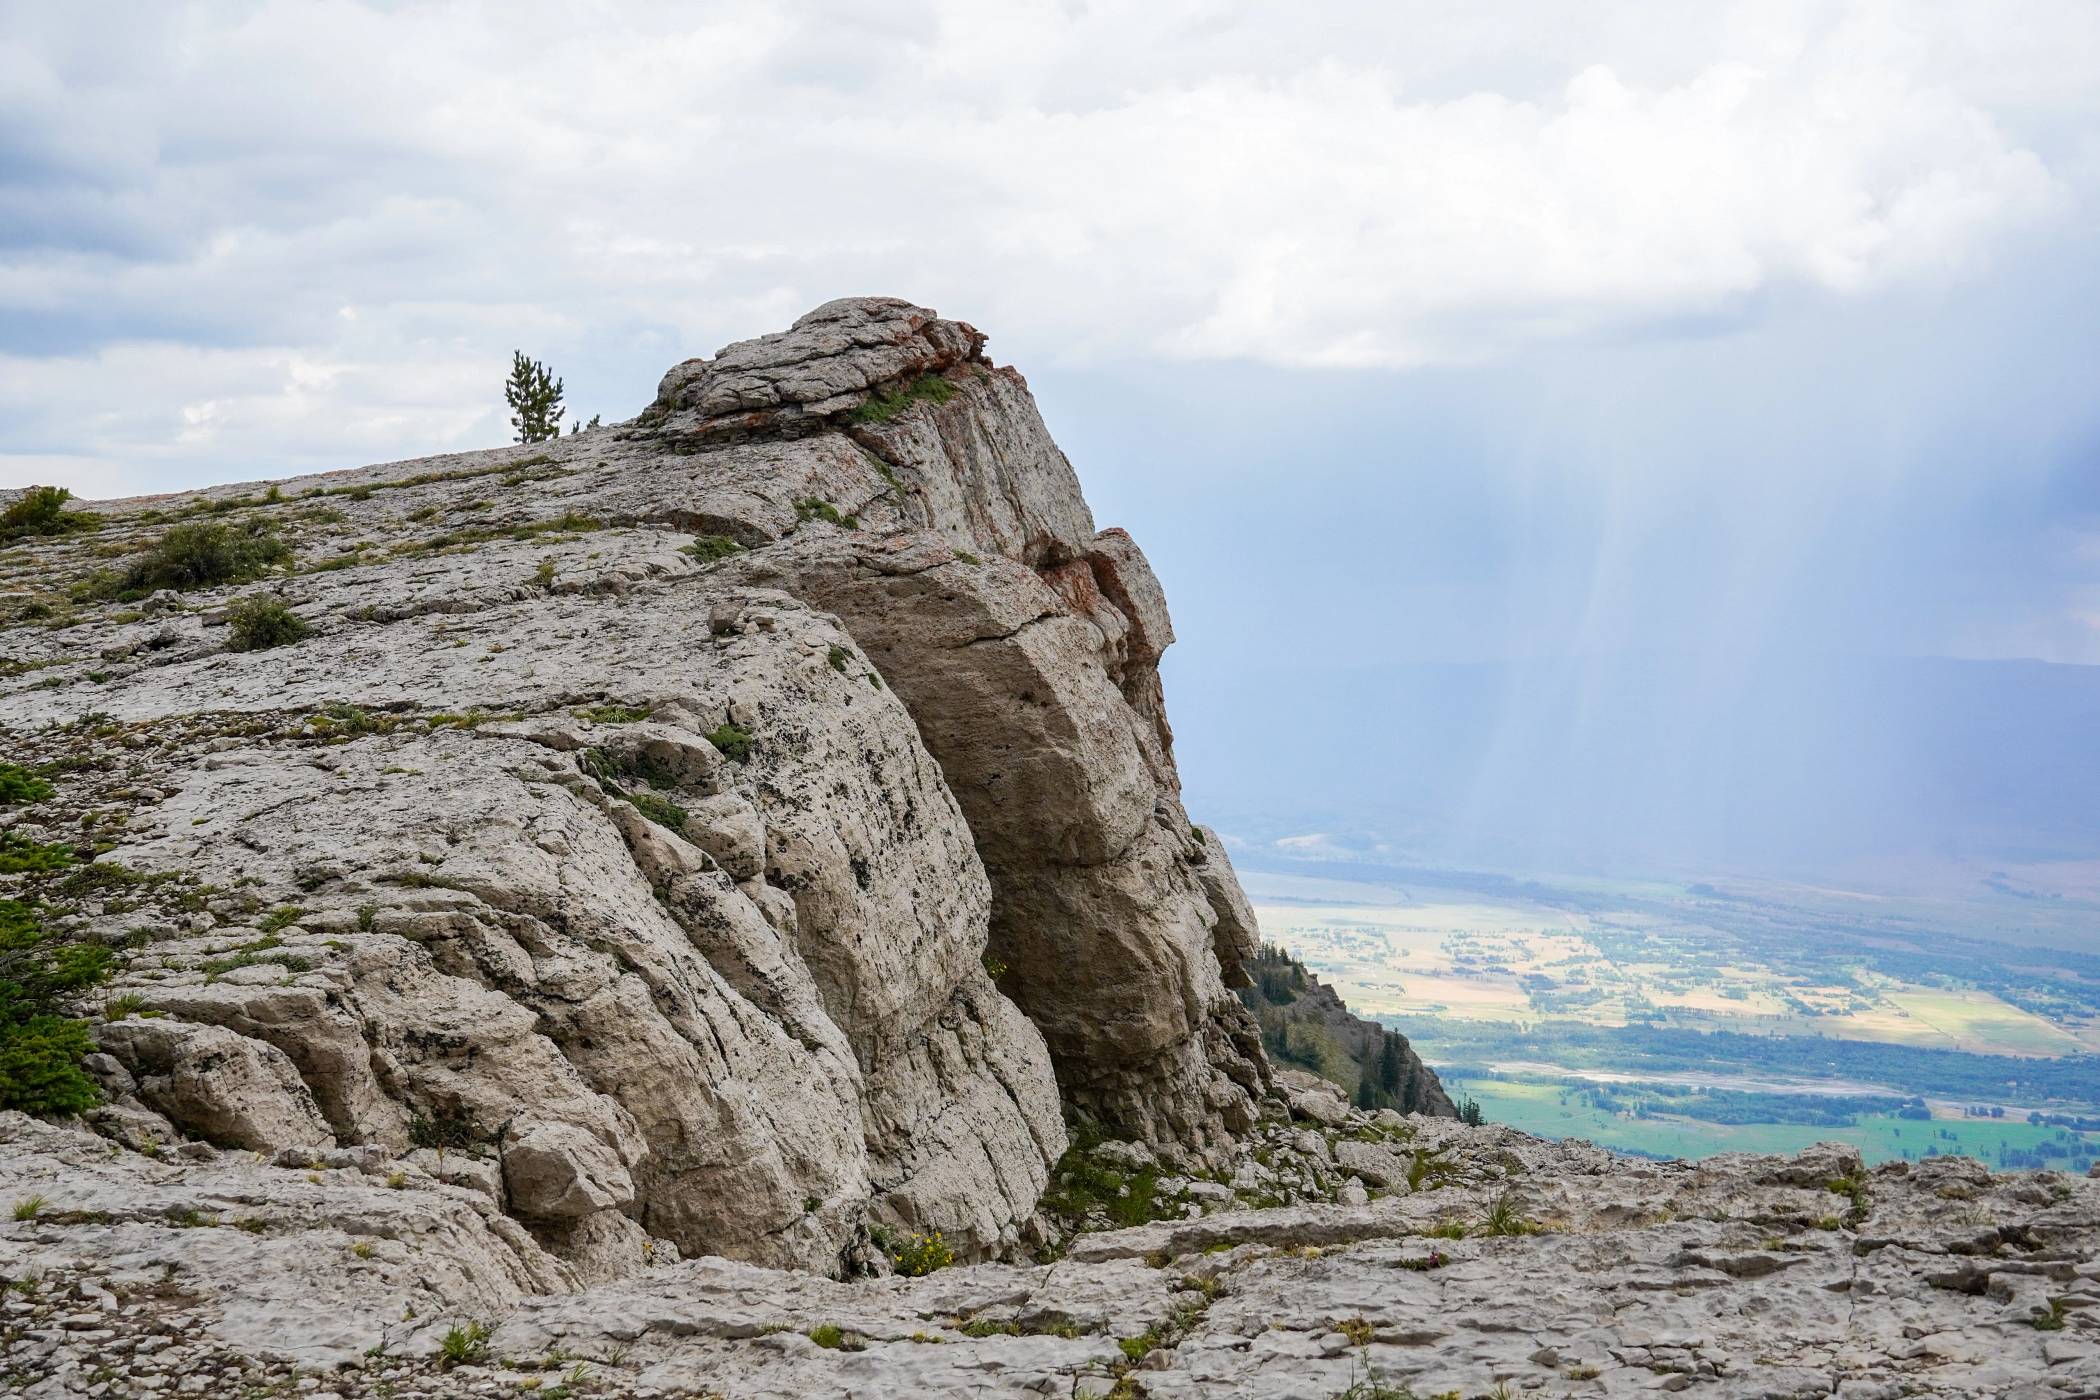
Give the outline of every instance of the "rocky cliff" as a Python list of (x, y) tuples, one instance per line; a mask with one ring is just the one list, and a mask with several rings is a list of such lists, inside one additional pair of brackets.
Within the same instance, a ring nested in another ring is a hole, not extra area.
[(2100, 1184), (1943, 1162), (1870, 1174), (1842, 1151), (1664, 1166), (1461, 1124), (1412, 1053), (1312, 994), (1298, 1017), (1381, 1064), (1371, 1111), (1263, 1054), (1255, 924), (1218, 838), (1184, 812), (1157, 666), (1173, 635), (1159, 583), (1127, 534), (1099, 530), (1018, 374), (989, 363), (978, 331), (900, 301), (858, 298), (671, 371), (638, 419), (541, 444), (84, 508), (44, 495), (0, 505), (0, 1110), (0, 1170), (0, 1376), (25, 1395), (1248, 1395), (1392, 1397), (1421, 1393), (2072, 1394), (2094, 1386)]
[[(1020, 375), (985, 360), (981, 333), (898, 300), (831, 302), (781, 332), (673, 368), (639, 420), (546, 443), (168, 498), (99, 503), (76, 529), (18, 543), (1, 565), (15, 623), (0, 635), (10, 759), (56, 779), (16, 825), (69, 862), (14, 883), (71, 936), (121, 949), (94, 1060), (113, 1132), (261, 1151), (357, 1146), (486, 1162), (506, 1210), (581, 1279), (616, 1276), (652, 1238), (684, 1250), (838, 1272), (876, 1228), (938, 1232), (966, 1258), (1013, 1243), (1065, 1146), (1063, 1112), (1198, 1160), (1250, 1126), (1268, 1074), (1255, 1027), (1234, 996), (1255, 931), (1220, 843), (1183, 812), (1156, 664), (1173, 635), (1161, 589), (1131, 538), (1096, 526)], [(255, 599), (289, 610), (295, 642), (243, 635)]]

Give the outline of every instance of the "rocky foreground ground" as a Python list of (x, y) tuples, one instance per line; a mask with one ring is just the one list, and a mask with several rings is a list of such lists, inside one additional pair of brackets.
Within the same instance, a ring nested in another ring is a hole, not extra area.
[[(1693, 1394), (1721, 1396), (2082, 1396), (2100, 1392), (2100, 1179), (1993, 1171), (1959, 1157), (1865, 1169), (1853, 1149), (1829, 1144), (1799, 1155), (1659, 1164), (1444, 1119), (1367, 1117), (1302, 1087), (1213, 1179), (1173, 1176), (1136, 1143), (1100, 1143), (1053, 1187), (1093, 1227), (1151, 1214), (1148, 1223), (1077, 1233), (1044, 1263), (949, 1266), (926, 1275), (841, 1281), (714, 1258), (662, 1259), (616, 1283), (516, 1298), (507, 1220), (471, 1167), (362, 1151), (144, 1154), (14, 1114), (0, 1120), (0, 1198), (18, 1218), (0, 1225), (6, 1383), (32, 1397), (125, 1395), (885, 1397), (889, 1396), (1340, 1397)], [(1248, 1209), (1263, 1194), (1297, 1203)]]

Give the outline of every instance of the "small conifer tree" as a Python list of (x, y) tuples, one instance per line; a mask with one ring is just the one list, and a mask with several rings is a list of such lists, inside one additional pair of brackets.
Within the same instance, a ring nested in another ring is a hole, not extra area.
[(550, 440), (559, 436), (561, 419), (565, 411), (562, 406), (563, 384), (544, 364), (527, 358), (522, 351), (514, 352), (513, 368), (505, 389), (506, 402), (513, 411), (511, 421), (520, 443), (532, 443)]

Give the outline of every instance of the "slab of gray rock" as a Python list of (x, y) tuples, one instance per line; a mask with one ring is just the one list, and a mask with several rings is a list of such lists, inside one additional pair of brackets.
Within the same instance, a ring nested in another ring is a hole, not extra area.
[[(1419, 1394), (1636, 1394), (2077, 1397), (2100, 1388), (2100, 1181), (2052, 1173), (2000, 1173), (1949, 1159), (1868, 1173), (1863, 1218), (1828, 1228), (1833, 1192), (1811, 1178), (1842, 1152), (1678, 1165), (1611, 1157), (1592, 1147), (1428, 1119), (1456, 1182), (1366, 1204), (1239, 1210), (1082, 1237), (1057, 1264), (989, 1264), (850, 1282), (667, 1251), (621, 1278), (590, 1283), (475, 1189), (441, 1183), (410, 1158), (365, 1161), (345, 1148), (282, 1167), (230, 1152), (202, 1162), (156, 1161), (81, 1131), (0, 1114), (0, 1201), (42, 1198), (30, 1219), (0, 1219), (0, 1271), (33, 1282), (0, 1300), (11, 1328), (8, 1361), (38, 1396), (177, 1389), (193, 1375), (229, 1394), (281, 1385), (346, 1396), (483, 1394), (583, 1364), (581, 1394), (781, 1397), (909, 1394), (1010, 1397), (1107, 1393), (1123, 1375), (1149, 1395), (1329, 1400), (1367, 1382)], [(489, 1328), (480, 1362), (447, 1371), (437, 1355), (447, 1331), (472, 1320)], [(1506, 1234), (1484, 1232), (1498, 1201), (1515, 1205)]]

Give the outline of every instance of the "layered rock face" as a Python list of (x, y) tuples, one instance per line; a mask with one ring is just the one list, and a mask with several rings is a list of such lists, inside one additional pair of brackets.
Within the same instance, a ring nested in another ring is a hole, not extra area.
[[(58, 794), (22, 813), (24, 833), (101, 849), (51, 908), (126, 953), (93, 1065), (112, 1097), (102, 1125), (137, 1146), (189, 1138), (271, 1154), (366, 1149), (478, 1190), (530, 1236), (525, 1269), (575, 1284), (620, 1275), (663, 1248), (835, 1272), (860, 1262), (869, 1228), (939, 1232), (966, 1259), (1014, 1242), (1066, 1143), (1060, 1105), (1195, 1161), (1250, 1125), (1267, 1073), (1256, 1031), (1232, 993), (1255, 937), (1221, 846), (1182, 811), (1156, 666), (1172, 634), (1158, 582), (1127, 535), (1100, 531), (1018, 374), (985, 362), (980, 333), (900, 301), (862, 298), (823, 306), (789, 330), (673, 368), (640, 420), (551, 442), (179, 497), (99, 504), (100, 530), (7, 551), (0, 580), (39, 623), (0, 631), (0, 717), (15, 761), (56, 765)], [(66, 588), (181, 522), (268, 522), (295, 551), (289, 573), (129, 604), (64, 602)], [(253, 593), (275, 596), (311, 629), (296, 646), (230, 651), (226, 605)]]
[[(864, 529), (767, 547), (724, 570), (730, 576), (781, 589), (839, 616), (905, 700), (967, 817), (994, 891), (990, 953), (1009, 970), (1001, 984), (1046, 1036), (1068, 1102), (1145, 1137), (1202, 1146), (1249, 1125), (1264, 1069), (1256, 1030), (1226, 988), (1241, 984), (1257, 940), (1220, 844), (1192, 826), (1182, 808), (1156, 663), (1173, 637), (1162, 589), (1135, 543), (1121, 530), (1097, 532), (1069, 463), (1050, 439), (1017, 372), (985, 365), (979, 332), (898, 302), (850, 301), (822, 307), (785, 334), (729, 347), (713, 361), (688, 362), (667, 374), (644, 430), (675, 448), (756, 434), (836, 432), (876, 470), (889, 494), (851, 496)], [(867, 530), (896, 512), (896, 529)]]

